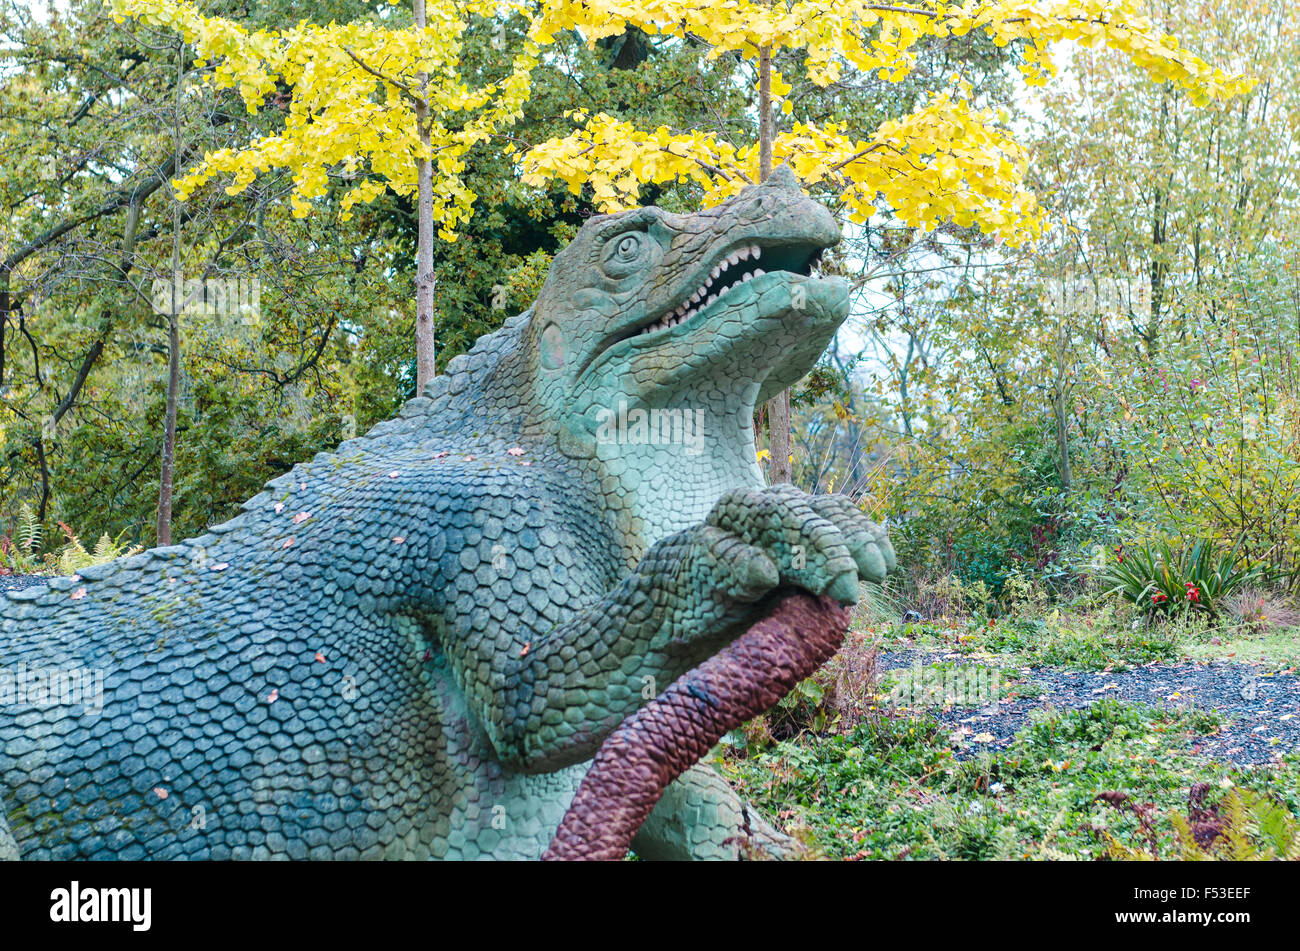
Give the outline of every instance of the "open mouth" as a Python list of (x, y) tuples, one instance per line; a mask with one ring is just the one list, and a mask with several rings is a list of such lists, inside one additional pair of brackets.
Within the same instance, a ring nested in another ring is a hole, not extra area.
[(672, 328), (687, 321), (735, 288), (767, 273), (782, 272), (810, 276), (819, 262), (824, 249), (816, 245), (789, 245), (764, 248), (757, 244), (749, 244), (733, 250), (712, 267), (693, 291), (686, 293), (678, 304), (656, 320), (631, 332), (628, 336), (645, 335)]
[(729, 293), (760, 276), (782, 272), (810, 277), (819, 263), (826, 245), (813, 242), (796, 242), (765, 246), (751, 243), (735, 248), (721, 258), (709, 269), (683, 284), (694, 289), (681, 291), (676, 302), (657, 317), (641, 325), (614, 331), (599, 344), (578, 371), (579, 377), (619, 344), (638, 340), (649, 335), (670, 331), (695, 317)]

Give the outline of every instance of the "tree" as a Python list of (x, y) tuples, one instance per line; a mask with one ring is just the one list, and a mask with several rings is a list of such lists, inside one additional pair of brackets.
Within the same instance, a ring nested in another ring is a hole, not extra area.
[(226, 192), (237, 195), (270, 169), (283, 168), (293, 172), (295, 187), (290, 197), (296, 216), (309, 215), (312, 201), (327, 193), (329, 172), (339, 167), (354, 178), (366, 167), (371, 173), (347, 192), (340, 203), (344, 221), (356, 204), (372, 200), (389, 188), (401, 196), (416, 196), (419, 221), (416, 285), (416, 347), (417, 391), (434, 375), (433, 244), (434, 228), (444, 240), (455, 240), (456, 226), (469, 218), (476, 196), (463, 184), (464, 156), (473, 146), (516, 119), (529, 90), (528, 74), (534, 59), (522, 53), (502, 78), (478, 88), (467, 87), (458, 68), (469, 17), (492, 15), (496, 5), (485, 0), (415, 0), (413, 29), (366, 21), (320, 26), (303, 22), (291, 30), (250, 33), (229, 19), (202, 16), (191, 4), (177, 0), (112, 0), (115, 13), (176, 30), (201, 58), (216, 63), (210, 81), (218, 88), (237, 88), (250, 115), (257, 112), (270, 94), (287, 93), (289, 114), (283, 130), (247, 144), (206, 155), (202, 163), (175, 184), (183, 198), (219, 174), (233, 175)]
[[(283, 99), (250, 116), (236, 97), (193, 81), (203, 70), (187, 55), (180, 162), (174, 148), (177, 37), (170, 31), (114, 26), (99, 0), (76, 0), (35, 19), (13, 4), (0, 12), (0, 263), (0, 536), (24, 502), (43, 517), (50, 541), (63, 537), (52, 522), (59, 518), (94, 536), (105, 530), (147, 542), (156, 528), (169, 373), (168, 315), (169, 251), (178, 209), (184, 230), (183, 265), (187, 277), (218, 286), (262, 287), (260, 312), (240, 316), (187, 307), (179, 317), (183, 343), (176, 420), (174, 533), (191, 534), (229, 517), (245, 497), (296, 461), (335, 445), (351, 424), (345, 417), (377, 418), (362, 410), (370, 391), (404, 389), (408, 362), (391, 361), (388, 375), (370, 381), (361, 372), (408, 304), (385, 270), (396, 251), (394, 222), (381, 216), (342, 223), (289, 216), (289, 175), (273, 171), (237, 196), (208, 188), (177, 207), (167, 182), (208, 151), (262, 137), (284, 123)], [(249, 14), (271, 21), (283, 19), (282, 0), (261, 0)], [(389, 416), (392, 397), (375, 413)]]
[[(228, 518), (269, 478), (381, 420), (416, 393), (411, 333), (418, 226), (415, 200), (388, 189), (341, 220), (338, 204), (358, 179), (339, 165), (328, 170), (326, 194), (310, 201), (311, 214), (292, 217), (292, 170), (271, 168), (235, 196), (221, 174), (176, 205), (169, 183), (208, 154), (280, 133), (289, 117), (287, 88), (279, 87), (250, 115), (238, 91), (200, 82), (217, 64), (199, 65), (187, 45), (182, 157), (177, 164), (172, 141), (177, 35), (170, 28), (114, 24), (98, 0), (74, 0), (67, 12), (31, 22), (14, 6), (0, 8), (0, 71), (0, 260), (13, 260), (11, 308), (0, 324), (0, 536), (25, 503), (43, 514), (49, 543), (62, 539), (56, 519), (96, 536), (103, 530), (148, 543), (156, 529), (169, 374), (168, 300), (170, 248), (176, 209), (183, 219), (182, 266), (188, 280), (261, 288), (256, 314), (228, 314), (187, 306), (181, 316), (180, 390), (176, 406), (173, 535), (182, 538)], [(474, 215), (456, 224), (457, 241), (434, 240), (440, 366), (534, 299), (550, 260), (595, 209), (559, 185), (543, 191), (522, 185), (497, 136), (467, 151), (462, 181), (476, 196)], [(643, 124), (678, 123), (707, 106), (733, 118), (746, 107), (726, 62), (703, 69), (691, 52), (630, 32), (595, 47), (568, 38), (534, 69), (525, 113), (508, 132), (510, 141), (537, 142), (567, 132), (567, 110), (612, 111)], [(502, 77), (527, 25), (517, 17), (472, 20), (464, 35), (460, 67), (468, 87), (481, 88)], [(257, 0), (239, 20), (250, 35), (295, 15), (285, 0)], [(365, 0), (339, 0), (327, 8), (342, 23), (370, 15)], [(694, 199), (687, 189), (669, 187), (653, 200), (684, 211)], [(124, 241), (133, 208), (137, 225), (130, 255)]]
[[(885, 205), (909, 227), (925, 230), (947, 222), (975, 228), (1017, 246), (1041, 233), (1042, 219), (1036, 199), (1025, 185), (1026, 152), (992, 111), (972, 107), (970, 83), (954, 73), (922, 108), (900, 119), (886, 121), (864, 139), (836, 120), (795, 122), (790, 130), (773, 135), (772, 95), (786, 116), (794, 112), (790, 83), (770, 67), (773, 50), (804, 50), (807, 75), (823, 88), (836, 82), (847, 69), (872, 72), (897, 83), (915, 68), (917, 43), (925, 38), (959, 37), (981, 30), (1000, 46), (1016, 42), (1023, 50), (1022, 72), (1030, 84), (1044, 84), (1056, 71), (1047, 49), (1053, 43), (1069, 39), (1087, 46), (1103, 44), (1123, 52), (1151, 76), (1187, 90), (1200, 103), (1248, 90), (1252, 81), (1227, 75), (1179, 48), (1177, 40), (1158, 31), (1130, 0), (1038, 3), (1006, 0), (961, 5), (935, 2), (902, 5), (816, 0), (675, 0), (653, 5), (613, 0), (596, 4), (566, 1), (541, 5), (534, 18), (532, 38), (543, 47), (561, 30), (577, 29), (592, 43), (631, 27), (708, 45), (708, 58), (734, 55), (757, 64), (758, 140), (736, 146), (736, 135), (664, 127), (646, 131), (606, 114), (573, 113), (576, 132), (534, 147), (524, 158), (525, 182), (561, 178), (576, 194), (589, 187), (598, 205), (608, 211), (636, 204), (643, 184), (690, 180), (701, 188), (709, 202), (720, 200), (765, 177), (773, 161), (787, 161), (806, 184), (830, 193), (847, 207), (849, 221), (862, 225)], [(773, 480), (788, 479), (788, 394), (771, 403)]]
[(1134, 516), (1119, 528), (1131, 539), (1171, 534), (1215, 540), (1294, 577), (1300, 562), (1300, 467), (1295, 449), (1297, 426), (1296, 306), (1300, 289), (1294, 242), (1300, 223), (1300, 182), (1296, 130), (1300, 128), (1300, 15), (1294, 7), (1237, 2), (1208, 7), (1188, 0), (1153, 2), (1153, 15), (1175, 24), (1206, 53), (1261, 78), (1252, 94), (1199, 109), (1182, 90), (1136, 85), (1131, 65), (1080, 52), (1072, 64), (1080, 83), (1044, 95), (1044, 121), (1033, 145), (1044, 173), (1062, 184), (1050, 201), (1070, 227), (1030, 262), (1040, 278), (1073, 290), (1073, 320), (1093, 329), (1079, 348), (1080, 359), (1096, 369), (1069, 422), (1083, 446), (1108, 446), (1119, 464), (1112, 482)]

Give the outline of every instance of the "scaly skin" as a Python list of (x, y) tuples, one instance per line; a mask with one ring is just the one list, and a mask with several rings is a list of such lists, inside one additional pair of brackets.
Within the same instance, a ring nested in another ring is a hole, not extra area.
[[(753, 407), (807, 373), (848, 311), (843, 282), (804, 276), (810, 257), (839, 238), (833, 220), (782, 172), (722, 205), (687, 217), (649, 208), (592, 219), (557, 259), (535, 305), (458, 359), (396, 418), (273, 481), (231, 521), (195, 538), (0, 599), (0, 672), (83, 669), (104, 673), (102, 713), (0, 694), (0, 849), (27, 858), (536, 858), (543, 853), (599, 744), (624, 718), (743, 631), (776, 593), (798, 587), (851, 604), (861, 579), (880, 581), (894, 563), (887, 537), (841, 497), (809, 497), (787, 486), (765, 488), (754, 456)], [(762, 828), (717, 778), (697, 767), (677, 781), (642, 828), (637, 847), (658, 857), (734, 857), (741, 828)], [(736, 273), (756, 265), (770, 272), (739, 283), (675, 325), (640, 332), (676, 311), (731, 256)], [(693, 427), (642, 439), (638, 410), (687, 411)], [(622, 432), (608, 421), (622, 406), (628, 425)], [(733, 256), (757, 244), (762, 258)]]

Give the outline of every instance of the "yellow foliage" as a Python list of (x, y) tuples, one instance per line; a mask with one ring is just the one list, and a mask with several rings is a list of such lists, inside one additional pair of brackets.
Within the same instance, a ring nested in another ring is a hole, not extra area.
[[(457, 224), (468, 219), (476, 196), (463, 182), (465, 152), (517, 118), (529, 94), (529, 73), (536, 53), (531, 45), (515, 59), (513, 72), (500, 83), (470, 89), (459, 74), (462, 39), (470, 15), (494, 15), (497, 5), (479, 0), (437, 0), (428, 4), (426, 28), (392, 29), (366, 22), (320, 26), (303, 21), (290, 30), (249, 32), (228, 19), (202, 16), (193, 4), (179, 0), (112, 0), (110, 8), (119, 21), (129, 16), (143, 23), (172, 29), (195, 48), (198, 58), (215, 66), (209, 81), (217, 88), (237, 89), (252, 115), (283, 85), (293, 88), (283, 131), (242, 146), (206, 154), (199, 166), (173, 183), (182, 201), (214, 177), (228, 175), (227, 193), (239, 194), (261, 174), (278, 167), (292, 173), (294, 188), (289, 200), (297, 217), (309, 215), (312, 200), (327, 193), (330, 171), (341, 168), (348, 176), (367, 165), (378, 179), (362, 181), (342, 196), (341, 215), (346, 220), (355, 205), (373, 200), (388, 187), (407, 197), (417, 193), (416, 162), (422, 151), (415, 110), (416, 99), (428, 101), (434, 183), (432, 216), (444, 239), (453, 239)], [(423, 72), (429, 78), (422, 90), (418, 77)]]
[[(1024, 43), (1022, 71), (1030, 84), (1042, 84), (1055, 73), (1048, 46), (1061, 41), (1104, 45), (1127, 55), (1154, 79), (1178, 84), (1199, 104), (1249, 91), (1256, 81), (1217, 70), (1156, 29), (1138, 0), (981, 0), (884, 4), (853, 0), (798, 0), (776, 4), (761, 0), (562, 0), (544, 3), (533, 16), (530, 38), (543, 47), (560, 31), (576, 30), (592, 45), (633, 25), (651, 34), (698, 37), (708, 44), (710, 59), (732, 51), (753, 59), (762, 47), (803, 50), (810, 80), (822, 86), (838, 80), (845, 64), (897, 83), (915, 67), (914, 46), (923, 38), (959, 36), (984, 29), (998, 45)], [(773, 161), (785, 161), (808, 184), (828, 183), (841, 192), (853, 221), (866, 221), (882, 197), (906, 224), (924, 229), (946, 221), (977, 227), (1016, 246), (1042, 232), (1042, 216), (1035, 197), (1025, 188), (1026, 154), (994, 113), (970, 108), (968, 86), (958, 79), (950, 92), (936, 92), (923, 108), (862, 138), (834, 124), (799, 124), (774, 140)], [(758, 145), (738, 149), (728, 141), (697, 131), (640, 130), (607, 115), (575, 114), (576, 133), (540, 144), (524, 157), (525, 181), (540, 186), (548, 177), (563, 180), (575, 194), (590, 181), (597, 205), (610, 212), (635, 204), (640, 184), (680, 181), (702, 185), (708, 202), (722, 200), (757, 178)], [(775, 73), (771, 92), (778, 101), (790, 93), (789, 83)], [(782, 112), (792, 113), (790, 99), (783, 100)]]
[[(462, 179), (465, 152), (517, 119), (530, 92), (529, 74), (542, 49), (559, 31), (576, 30), (591, 44), (634, 26), (652, 34), (703, 38), (712, 58), (732, 51), (753, 58), (761, 46), (804, 50), (810, 80), (825, 86), (838, 78), (845, 64), (897, 83), (915, 68), (914, 46), (924, 37), (949, 37), (984, 29), (1000, 45), (1022, 41), (1026, 79), (1041, 84), (1054, 73), (1049, 44), (1067, 40), (1110, 47), (1129, 56), (1152, 77), (1184, 87), (1200, 103), (1250, 90), (1254, 80), (1227, 76), (1156, 30), (1137, 0), (996, 0), (885, 5), (861, 1), (796, 0), (778, 5), (759, 0), (565, 0), (506, 6), (530, 17), (529, 35), (506, 80), (479, 88), (468, 87), (458, 72), (464, 34), (470, 15), (500, 16), (497, 5), (483, 0), (440, 0), (429, 5), (425, 29), (391, 29), (368, 22), (321, 26), (303, 22), (290, 30), (249, 32), (230, 20), (203, 16), (186, 0), (110, 0), (114, 16), (174, 29), (214, 68), (211, 84), (237, 90), (252, 114), (283, 84), (294, 89), (282, 133), (206, 155), (199, 166), (173, 184), (182, 199), (218, 175), (230, 176), (225, 190), (236, 195), (273, 167), (292, 172), (294, 215), (306, 216), (337, 168), (352, 176), (364, 165), (378, 178), (361, 182), (342, 196), (341, 215), (390, 188), (408, 197), (416, 191), (416, 162), (423, 152), (414, 112), (416, 98), (428, 101), (435, 182), (432, 213), (442, 236), (450, 240), (476, 200)], [(1025, 185), (1026, 153), (993, 112), (971, 108), (968, 85), (954, 77), (953, 89), (936, 91), (924, 107), (863, 137), (834, 123), (797, 123), (774, 141), (774, 160), (789, 163), (805, 183), (829, 183), (841, 193), (853, 221), (867, 221), (883, 198), (906, 224), (923, 229), (947, 221), (979, 228), (1016, 246), (1042, 232), (1042, 213)], [(739, 147), (708, 133), (667, 129), (641, 130), (607, 115), (574, 113), (576, 132), (538, 145), (523, 157), (524, 181), (536, 186), (557, 177), (576, 192), (590, 182), (596, 203), (606, 211), (631, 206), (645, 182), (694, 181), (716, 202), (758, 179), (758, 146)], [(770, 86), (784, 113), (791, 114), (790, 84), (776, 72)]]

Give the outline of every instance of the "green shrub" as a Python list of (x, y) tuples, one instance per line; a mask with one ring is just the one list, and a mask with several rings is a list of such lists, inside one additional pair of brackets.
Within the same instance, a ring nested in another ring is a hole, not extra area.
[(1151, 803), (1138, 803), (1125, 793), (1113, 792), (1098, 796), (1099, 800), (1122, 812), (1131, 812), (1138, 822), (1142, 845), (1124, 844), (1106, 831), (1107, 858), (1121, 860), (1158, 860), (1167, 858), (1185, 861), (1262, 861), (1281, 860), (1300, 861), (1300, 823), (1285, 806), (1266, 795), (1248, 789), (1232, 788), (1218, 805), (1207, 802), (1210, 785), (1202, 782), (1189, 789), (1186, 816), (1176, 813), (1169, 816), (1174, 835), (1171, 849), (1162, 849), (1162, 840), (1155, 828), (1155, 811)]
[(1226, 553), (1217, 552), (1213, 542), (1202, 539), (1176, 550), (1166, 541), (1126, 549), (1122, 545), (1098, 576), (1104, 591), (1127, 600), (1149, 615), (1165, 615), (1185, 611), (1203, 612), (1213, 617), (1224, 607), (1224, 601), (1237, 590), (1260, 581), (1263, 572), (1257, 567), (1247, 567), (1239, 560), (1237, 547)]

